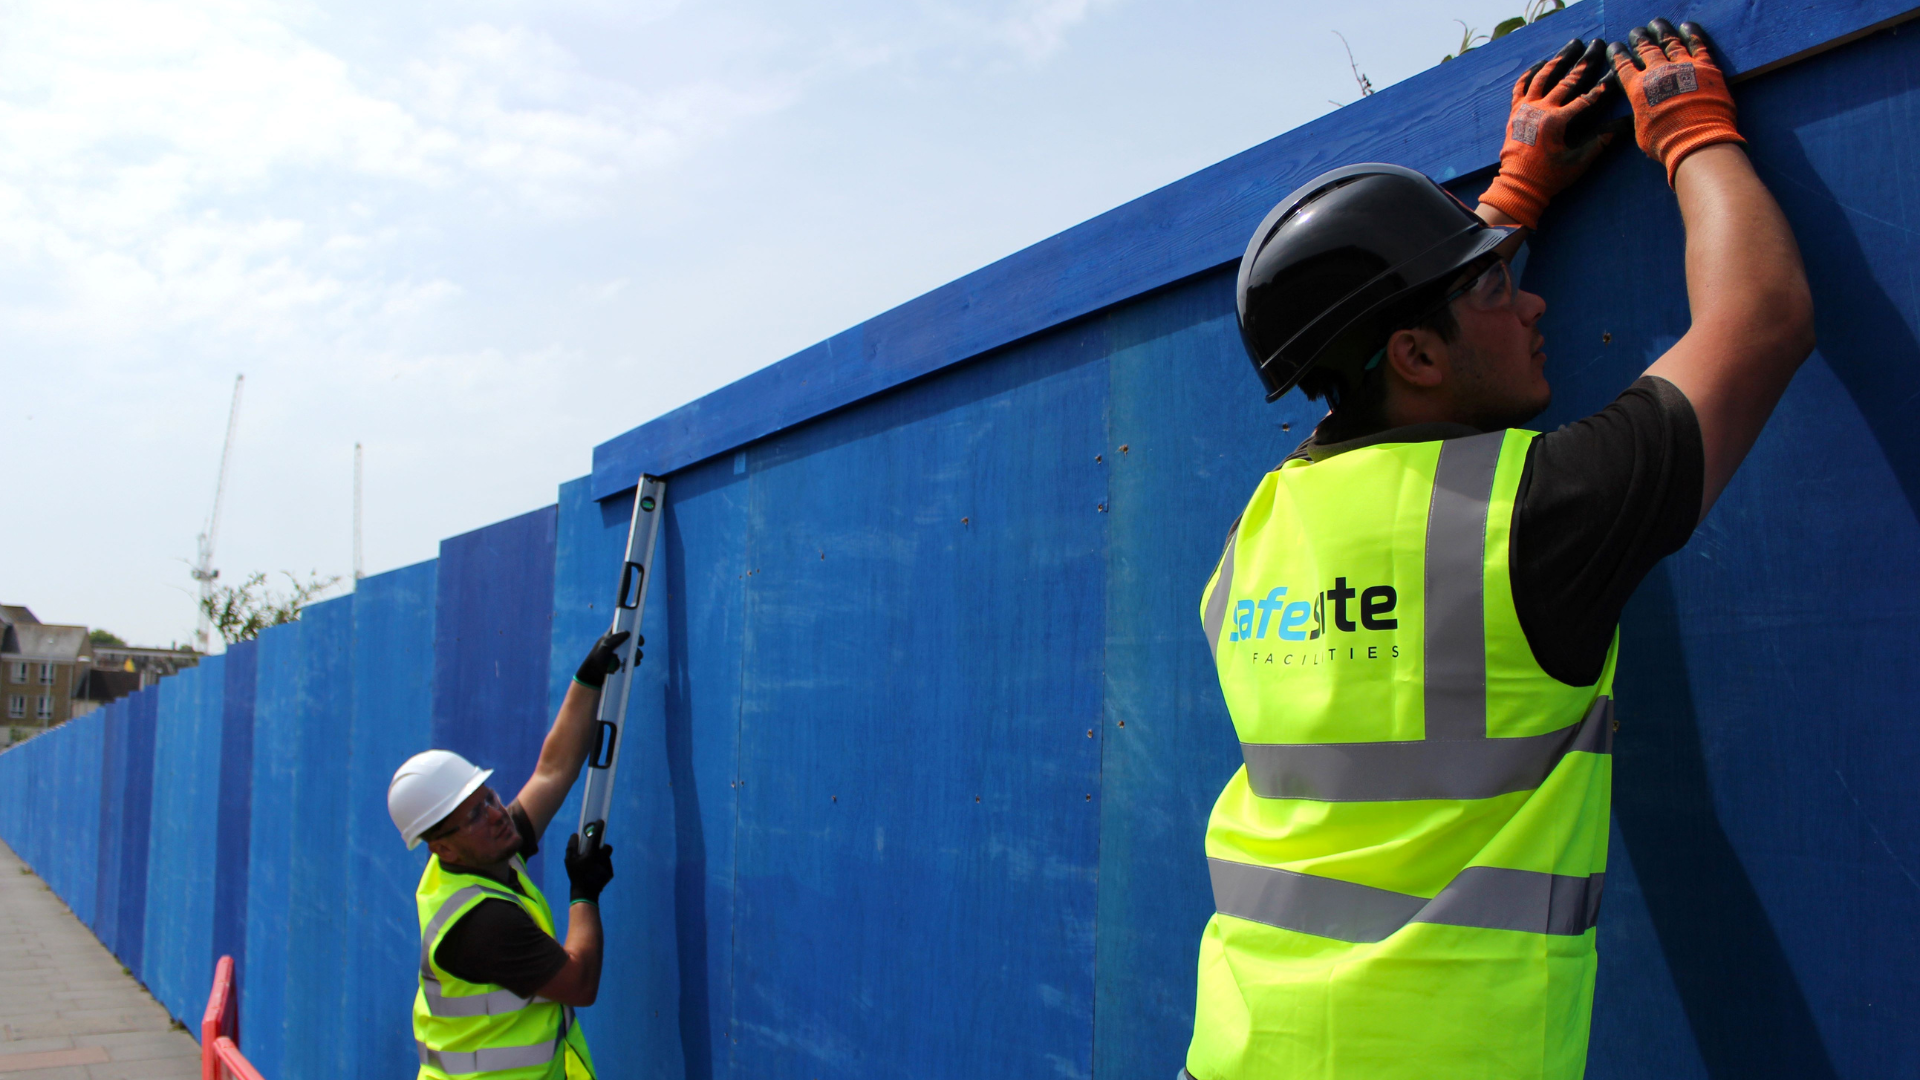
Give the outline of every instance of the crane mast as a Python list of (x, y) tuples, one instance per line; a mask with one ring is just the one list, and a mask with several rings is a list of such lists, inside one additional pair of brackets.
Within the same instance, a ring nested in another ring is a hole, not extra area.
[(212, 509), (205, 528), (198, 536), (196, 563), (191, 571), (192, 577), (200, 583), (196, 647), (203, 655), (210, 651), (211, 620), (208, 611), (213, 594), (213, 583), (219, 573), (212, 565), (215, 544), (244, 383), (244, 374), (238, 374), (235, 381)]
[(352, 547), (353, 567), (353, 576), (355, 583), (364, 577), (362, 541), (362, 443), (356, 442), (354, 449), (353, 516), (353, 543)]

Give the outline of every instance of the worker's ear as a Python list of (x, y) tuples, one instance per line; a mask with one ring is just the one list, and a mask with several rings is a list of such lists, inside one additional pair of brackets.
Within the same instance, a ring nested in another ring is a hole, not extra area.
[(1384, 360), (1393, 374), (1412, 387), (1430, 389), (1439, 386), (1444, 380), (1446, 373), (1446, 356), (1445, 343), (1436, 332), (1422, 328), (1396, 330), (1387, 343)]

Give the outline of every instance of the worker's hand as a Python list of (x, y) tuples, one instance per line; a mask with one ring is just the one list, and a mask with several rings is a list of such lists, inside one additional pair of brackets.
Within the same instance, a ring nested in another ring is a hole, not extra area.
[(1597, 105), (1617, 84), (1607, 73), (1604, 40), (1598, 39), (1585, 46), (1576, 38), (1554, 55), (1523, 72), (1513, 89), (1511, 111), (1501, 152), (1499, 173), (1480, 200), (1528, 228), (1537, 228), (1538, 220), (1551, 198), (1573, 183), (1617, 134), (1606, 128), (1569, 146), (1567, 131), (1575, 118)]
[(574, 675), (574, 680), (589, 688), (600, 689), (609, 674), (619, 671), (622, 666), (618, 653), (619, 648), (629, 636), (628, 632), (623, 631), (618, 633), (610, 632), (601, 636), (590, 650)]
[(1654, 19), (1645, 27), (1637, 27), (1629, 33), (1628, 44), (1613, 43), (1607, 51), (1632, 106), (1637, 142), (1646, 154), (1665, 167), (1670, 185), (1684, 156), (1704, 146), (1725, 142), (1746, 143), (1735, 127), (1736, 109), (1723, 74), (1709, 53), (1703, 30), (1696, 23), (1682, 23), (1678, 32), (1666, 19)]
[(569, 837), (565, 852), (564, 861), (570, 884), (570, 902), (588, 902), (596, 904), (603, 889), (614, 876), (611, 860), (611, 845), (600, 843), (591, 854), (583, 855), (579, 852), (580, 835), (574, 834)]

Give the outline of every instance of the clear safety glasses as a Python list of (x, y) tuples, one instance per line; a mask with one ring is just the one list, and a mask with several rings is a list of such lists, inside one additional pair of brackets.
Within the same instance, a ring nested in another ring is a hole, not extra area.
[[(1518, 281), (1525, 268), (1528, 256), (1528, 246), (1523, 243), (1510, 260), (1497, 258), (1478, 274), (1463, 285), (1450, 292), (1439, 302), (1415, 318), (1407, 321), (1409, 325), (1419, 325), (1457, 300), (1463, 300), (1469, 308), (1481, 311), (1512, 309), (1517, 297)], [(1386, 350), (1384, 346), (1366, 362), (1364, 370), (1372, 371), (1383, 361)]]
[(1456, 300), (1462, 300), (1469, 308), (1480, 311), (1491, 311), (1513, 307), (1516, 295), (1516, 287), (1513, 274), (1506, 260), (1496, 260), (1468, 283), (1448, 294), (1445, 300), (1434, 308), (1435, 312)]
[(451, 816), (429, 836), (422, 837), (432, 842), (443, 839), (463, 830), (486, 818), (491, 810), (503, 808), (496, 793), (489, 786), (482, 786), (479, 790), (481, 797), (457, 824)]

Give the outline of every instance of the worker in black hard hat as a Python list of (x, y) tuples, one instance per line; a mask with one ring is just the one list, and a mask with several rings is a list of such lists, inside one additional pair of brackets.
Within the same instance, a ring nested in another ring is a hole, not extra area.
[[(1192, 1078), (1571, 1080), (1584, 1073), (1608, 832), (1617, 620), (1628, 597), (1657, 561), (1683, 545), (1744, 457), (1813, 341), (1811, 299), (1791, 230), (1747, 159), (1725, 82), (1696, 26), (1655, 21), (1621, 45), (1572, 43), (1516, 83), (1499, 175), (1472, 211), (1422, 175), (1387, 164), (1339, 168), (1294, 191), (1259, 227), (1240, 269), (1239, 325), (1270, 399), (1297, 385), (1331, 408), (1311, 438), (1262, 481), (1232, 530), (1200, 611), (1245, 760), (1216, 803), (1205, 838), (1216, 910), (1201, 943), (1195, 1030), (1185, 1066)], [(1601, 412), (1545, 435), (1516, 429), (1550, 402), (1543, 299), (1518, 287), (1517, 248), (1550, 199), (1573, 182), (1612, 136), (1590, 123), (1614, 83), (1632, 102), (1637, 142), (1665, 168), (1685, 221), (1691, 329)]]

